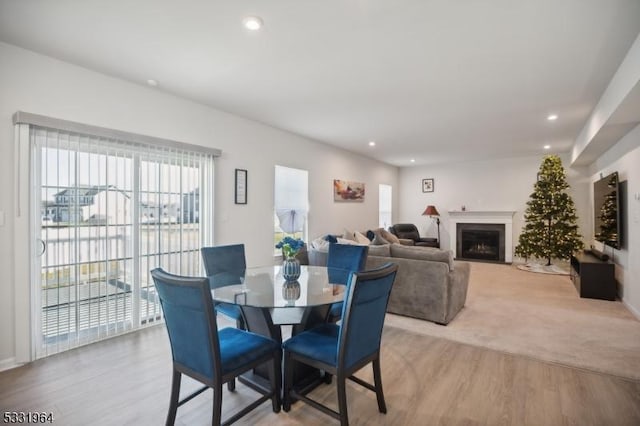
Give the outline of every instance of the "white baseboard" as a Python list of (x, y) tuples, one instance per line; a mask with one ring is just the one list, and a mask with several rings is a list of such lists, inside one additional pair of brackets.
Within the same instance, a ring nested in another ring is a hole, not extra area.
[(640, 320), (640, 311), (636, 309), (629, 304), (624, 300), (621, 300), (624, 306), (639, 320)]
[(10, 358), (9, 358), (2, 360), (0, 360), (0, 372), (2, 371), (11, 369), (19, 366), (22, 364), (17, 364), (14, 357)]

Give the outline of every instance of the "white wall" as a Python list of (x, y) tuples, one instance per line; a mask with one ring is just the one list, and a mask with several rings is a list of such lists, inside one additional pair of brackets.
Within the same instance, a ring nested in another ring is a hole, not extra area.
[[(378, 223), (378, 185), (383, 182), (397, 188), (398, 174), (397, 168), (243, 118), (173, 96), (148, 87), (119, 80), (9, 45), (0, 43), (0, 170), (0, 210), (5, 216), (5, 223), (0, 229), (0, 269), (4, 275), (0, 283), (0, 368), (14, 357), (14, 258), (12, 248), (8, 242), (13, 240), (14, 190), (14, 159), (12, 114), (19, 110), (52, 117), (222, 149), (223, 155), (217, 160), (215, 240), (217, 244), (245, 242), (249, 266), (273, 263), (273, 192), (274, 166), (277, 164), (309, 170), (310, 211), (309, 232), (313, 236), (347, 227), (351, 229), (364, 229), (376, 227)], [(364, 203), (343, 204), (333, 203), (333, 178), (366, 182), (367, 195)], [(234, 205), (234, 168), (248, 169), (248, 205)]]
[[(435, 205), (441, 215), (441, 247), (449, 250), (449, 236), (452, 231), (449, 225), (448, 211), (460, 211), (463, 204), (468, 211), (515, 211), (513, 227), (513, 244), (516, 245), (524, 222), (523, 218), (526, 205), (533, 188), (543, 155), (528, 157), (477, 161), (406, 168), (400, 169), (400, 202), (398, 222), (417, 224), (422, 236), (436, 237), (437, 231), (435, 222), (427, 216), (420, 216), (428, 204)], [(578, 213), (580, 230), (584, 237), (588, 229), (588, 179), (583, 175), (584, 171), (571, 170), (568, 166), (568, 155), (561, 155), (571, 189), (567, 192), (572, 196)], [(422, 180), (426, 178), (434, 178), (434, 193), (422, 193)]]
[[(594, 182), (600, 178), (600, 173), (604, 176), (615, 171), (619, 172), (619, 179), (622, 184), (626, 181), (626, 196), (621, 207), (623, 219), (623, 242), (621, 250), (613, 250), (609, 247), (603, 248), (601, 244), (594, 241), (593, 244), (608, 254), (613, 253), (613, 259), (616, 264), (616, 278), (619, 284), (619, 291), (623, 302), (640, 318), (640, 125), (638, 125), (590, 166), (590, 181)], [(591, 205), (593, 205), (593, 188), (591, 184)], [(593, 229), (589, 237), (593, 239)], [(593, 221), (593, 208), (590, 216)]]
[[(580, 154), (591, 147), (598, 152), (602, 152), (599, 140), (596, 135), (608, 123), (614, 128), (620, 124), (625, 128), (636, 123), (635, 127), (589, 165), (590, 215), (590, 238), (593, 238), (593, 182), (599, 178), (601, 173), (605, 175), (618, 170), (620, 182), (626, 182), (627, 192), (622, 209), (623, 223), (627, 227), (623, 231), (624, 237), (622, 249), (613, 252), (619, 290), (622, 300), (635, 315), (640, 318), (640, 242), (640, 125), (640, 106), (637, 102), (637, 88), (640, 83), (640, 34), (619, 67), (584, 126), (573, 147), (573, 161), (577, 160)], [(596, 246), (602, 250), (602, 244), (592, 242)], [(612, 249), (606, 248), (608, 255)]]
[[(640, 35), (638, 35), (598, 102), (580, 133), (573, 144), (571, 161), (575, 162), (593, 141), (596, 136), (603, 128), (612, 117), (625, 99), (638, 83), (640, 78)], [(621, 118), (612, 123), (613, 127), (622, 124), (627, 124), (629, 120), (634, 118), (626, 111)], [(636, 110), (635, 118), (637, 123), (638, 115)]]

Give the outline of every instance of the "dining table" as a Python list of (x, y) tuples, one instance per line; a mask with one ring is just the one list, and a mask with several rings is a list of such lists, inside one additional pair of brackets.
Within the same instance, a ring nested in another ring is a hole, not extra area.
[[(215, 303), (225, 303), (240, 307), (248, 331), (269, 337), (282, 344), (282, 326), (291, 326), (291, 336), (325, 322), (332, 305), (343, 301), (346, 295), (346, 284), (351, 271), (320, 266), (301, 265), (300, 277), (293, 281), (288, 281), (283, 278), (281, 265), (270, 265), (222, 272), (209, 276), (212, 297)], [(300, 365), (294, 369), (294, 383), (315, 386), (322, 377), (322, 373), (306, 366)], [(240, 377), (240, 381), (248, 385), (263, 388), (268, 387), (268, 377), (266, 368), (258, 368), (253, 371)]]

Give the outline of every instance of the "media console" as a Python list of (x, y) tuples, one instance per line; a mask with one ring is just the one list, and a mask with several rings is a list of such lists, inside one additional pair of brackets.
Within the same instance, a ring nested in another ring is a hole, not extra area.
[(609, 261), (603, 261), (589, 253), (579, 253), (571, 257), (570, 262), (570, 277), (580, 296), (584, 298), (591, 298), (609, 300), (615, 300), (617, 291), (615, 276), (615, 265)]

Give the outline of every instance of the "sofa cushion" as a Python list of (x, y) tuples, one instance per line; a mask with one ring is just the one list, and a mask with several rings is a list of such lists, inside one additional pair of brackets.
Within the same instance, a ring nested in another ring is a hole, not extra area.
[(448, 264), (450, 270), (454, 270), (453, 255), (451, 251), (428, 247), (405, 246), (403, 245), (393, 244), (391, 247), (391, 257), (395, 257), (418, 260), (424, 260), (440, 262)]
[(313, 266), (326, 266), (327, 264), (328, 251), (323, 252), (313, 249), (309, 251), (309, 264)]
[(370, 245), (368, 255), (372, 256), (391, 257), (391, 248), (390, 250), (391, 245), (389, 244), (385, 244), (383, 245)]
[(386, 240), (393, 244), (393, 243), (400, 244), (400, 240), (399, 238), (383, 228), (380, 228), (380, 235)]

